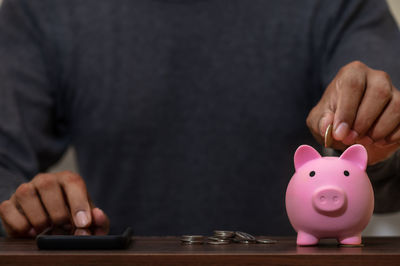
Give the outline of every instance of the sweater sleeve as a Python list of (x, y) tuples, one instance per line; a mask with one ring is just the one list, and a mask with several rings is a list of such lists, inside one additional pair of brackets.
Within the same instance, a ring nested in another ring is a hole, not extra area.
[(15, 0), (5, 0), (0, 9), (0, 202), (9, 198), (10, 196), (21, 183), (27, 181), (39, 172), (43, 171), (60, 158), (68, 145), (68, 139), (65, 130), (65, 118), (56, 108), (58, 82), (56, 78), (57, 66), (53, 63), (54, 57), (48, 43), (29, 9), (27, 2)]
[[(313, 50), (315, 70), (318, 74), (321, 90), (325, 89), (341, 67), (353, 61), (358, 60), (366, 64), (371, 68), (383, 70), (389, 74), (395, 87), (400, 88), (400, 32), (388, 8), (386, 1), (374, 0), (354, 0), (344, 1), (320, 1), (315, 11), (315, 20), (313, 32)], [(399, 151), (390, 158), (376, 165), (368, 167), (367, 171), (373, 185), (375, 194), (375, 213), (400, 211), (400, 198), (397, 196), (400, 190), (400, 156)]]

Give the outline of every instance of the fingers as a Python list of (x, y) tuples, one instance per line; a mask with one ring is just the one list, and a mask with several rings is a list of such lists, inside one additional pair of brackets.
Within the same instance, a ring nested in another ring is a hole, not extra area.
[(0, 204), (0, 216), (3, 222), (5, 228), (9, 236), (20, 236), (27, 235), (31, 227), (31, 226), (27, 219), (17, 208), (15, 203), (11, 199), (4, 201)]
[(400, 125), (392, 134), (385, 139), (385, 140), (386, 143), (383, 144), (389, 143), (400, 143)]
[(323, 137), (328, 126), (333, 123), (334, 117), (334, 109), (331, 105), (329, 101), (326, 100), (330, 98), (325, 96), (329, 90), (329, 86), (324, 95), (317, 105), (312, 109), (308, 116), (306, 120), (307, 125), (314, 137), (321, 143), (323, 142)]
[(321, 136), (324, 136), (327, 129), (330, 124), (333, 124), (334, 118), (334, 114), (333, 112), (328, 110), (328, 111), (325, 112), (321, 118), (318, 123), (319, 132)]
[(398, 141), (398, 137), (397, 139), (395, 130), (397, 129), (400, 124), (400, 94), (397, 90), (393, 93), (393, 97), (381, 115), (377, 120), (375, 124), (372, 128), (369, 133), (370, 137), (375, 141), (381, 141), (385, 142), (387, 141), (391, 142)]
[(357, 116), (353, 128), (361, 137), (367, 134), (380, 116), (375, 132), (371, 136), (374, 140), (382, 138), (393, 131), (397, 125), (397, 122), (392, 119), (395, 114), (394, 109), (395, 105), (391, 104), (386, 108), (387, 104), (391, 101), (393, 95), (391, 82), (390, 79), (386, 73), (381, 71), (369, 71), (367, 82), (368, 85), (366, 91), (359, 108), (358, 109)]
[(68, 223), (70, 219), (69, 211), (63, 196), (63, 193), (56, 177), (55, 174), (39, 174), (33, 179), (32, 184), (34, 185), (40, 196), (42, 204), (43, 204), (53, 224), (58, 225), (62, 225)]
[[(82, 178), (78, 175), (68, 171), (52, 174), (38, 174), (30, 183), (25, 183), (20, 185), (10, 199), (3, 202), (0, 206), (0, 217), (9, 236), (33, 236), (45, 229), (46, 227), (54, 225), (58, 226), (72, 224), (76, 227), (81, 228), (85, 228), (90, 226), (92, 222), (91, 202), (88, 198), (86, 186)], [(100, 210), (95, 212), (99, 224), (108, 228), (108, 219), (103, 212)]]
[(335, 140), (340, 141), (344, 140), (347, 135), (349, 134), (357, 115), (358, 110), (362, 99), (364, 95), (366, 85), (367, 67), (360, 62), (354, 62), (343, 67), (336, 77), (335, 82), (337, 92), (336, 99), (336, 107), (333, 128), (333, 136)]
[(48, 217), (37, 194), (35, 187), (32, 183), (24, 183), (18, 187), (12, 199), (13, 202), (15, 198), (15, 206), (20, 206), (24, 214), (27, 218), (36, 231), (36, 232), (40, 232), (44, 230), (49, 224)]
[(90, 226), (92, 221), (91, 214), (91, 210), (86, 187), (85, 183), (81, 177), (77, 174), (72, 172), (63, 172), (58, 174), (60, 183), (65, 193), (73, 220), (76, 227), (81, 228), (85, 228)]

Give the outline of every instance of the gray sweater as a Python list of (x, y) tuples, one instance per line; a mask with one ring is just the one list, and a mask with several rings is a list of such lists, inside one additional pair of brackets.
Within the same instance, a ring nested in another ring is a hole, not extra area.
[[(86, 181), (89, 192), (95, 203), (110, 216), (112, 229), (121, 229), (127, 225), (132, 226), (138, 235), (152, 235), (210, 233), (214, 229), (241, 230), (256, 234), (285, 235), (294, 233), (285, 214), (284, 197), (287, 184), (294, 172), (293, 157), (295, 149), (303, 143), (319, 148), (306, 126), (306, 117), (340, 67), (354, 60), (360, 60), (371, 67), (388, 71), (396, 85), (400, 87), (400, 34), (383, 0), (346, 0), (325, 1), (309, 0), (251, 1), (229, 0), (39, 0), (5, 0), (0, 12), (0, 200), (7, 199), (21, 182), (25, 182), (57, 161), (70, 144), (76, 148), (80, 172)], [(376, 194), (376, 212), (400, 210), (400, 172), (399, 159), (394, 157), (370, 170)]]

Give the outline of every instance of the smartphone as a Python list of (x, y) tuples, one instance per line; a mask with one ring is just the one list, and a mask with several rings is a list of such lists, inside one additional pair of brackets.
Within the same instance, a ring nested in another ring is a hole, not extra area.
[(129, 245), (131, 241), (131, 237), (133, 233), (132, 229), (128, 227), (120, 234), (96, 235), (96, 230), (90, 229), (76, 229), (72, 228), (68, 230), (57, 228), (48, 228), (36, 237), (36, 243), (39, 249), (47, 250), (51, 250), (92, 249), (126, 249)]

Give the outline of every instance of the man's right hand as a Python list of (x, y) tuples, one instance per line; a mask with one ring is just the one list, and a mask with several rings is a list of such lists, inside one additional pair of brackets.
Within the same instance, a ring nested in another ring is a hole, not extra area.
[(39, 174), (32, 179), (32, 181), (20, 185), (10, 199), (2, 202), (0, 205), (0, 215), (5, 229), (8, 235), (14, 237), (33, 237), (48, 227), (54, 225), (59, 226), (72, 225), (78, 228), (86, 228), (90, 226), (96, 227), (107, 234), (109, 227), (109, 219), (101, 209), (94, 207), (89, 198), (84, 180), (78, 174), (68, 171), (63, 172)]

